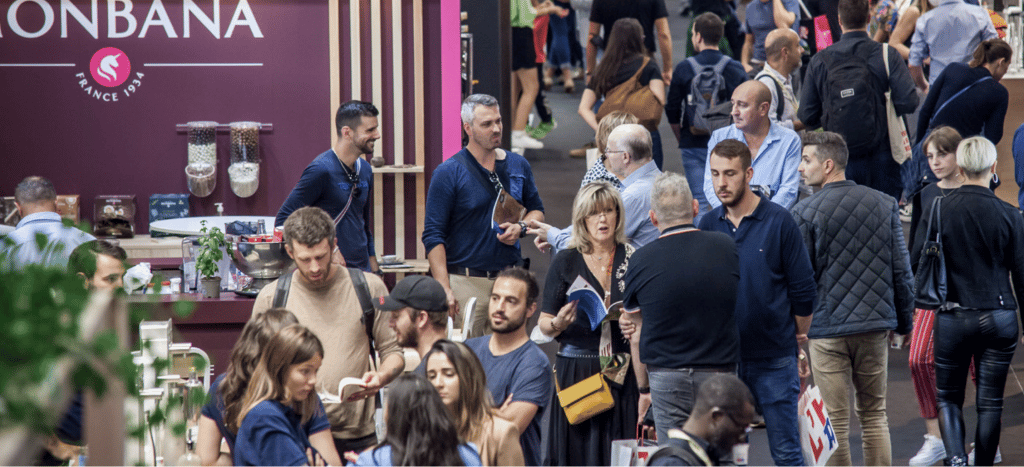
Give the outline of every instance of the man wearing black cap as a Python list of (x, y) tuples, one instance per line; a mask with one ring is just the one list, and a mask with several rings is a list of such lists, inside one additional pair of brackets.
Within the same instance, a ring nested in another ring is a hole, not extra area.
[(416, 348), (421, 360), (414, 372), (426, 376), (426, 361), (422, 359), (436, 341), (447, 337), (448, 304), (446, 292), (439, 282), (429, 276), (413, 275), (402, 279), (394, 288), (388, 296), (379, 297), (374, 306), (381, 311), (390, 312), (389, 325), (396, 333), (399, 347)]

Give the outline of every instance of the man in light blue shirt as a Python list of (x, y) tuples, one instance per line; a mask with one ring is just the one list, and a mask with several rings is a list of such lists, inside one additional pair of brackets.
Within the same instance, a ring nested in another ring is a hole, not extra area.
[[(651, 136), (649, 131), (640, 124), (627, 124), (616, 127), (609, 135), (605, 154), (607, 158), (610, 171), (621, 180), (624, 186), (621, 192), (624, 209), (625, 235), (633, 247), (639, 248), (658, 238), (659, 232), (649, 219), (651, 189), (654, 181), (661, 172), (653, 161)], [(536, 221), (531, 223), (530, 234), (537, 234), (536, 245), (543, 250), (550, 244), (556, 251), (567, 248), (572, 232), (572, 226), (562, 229)]]
[[(0, 249), (7, 249), (6, 264), (0, 264), (0, 267), (11, 267), (19, 269), (30, 264), (66, 268), (69, 256), (76, 246), (96, 238), (78, 229), (64, 226), (61, 217), (56, 211), (56, 192), (51, 182), (43, 177), (29, 176), (17, 185), (15, 193), (16, 204), (22, 217), (15, 230), (8, 234), (7, 240), (0, 244)], [(39, 234), (45, 235), (48, 243), (40, 249), (36, 239)]]
[[(962, 0), (929, 0), (935, 6), (917, 20), (910, 49), (909, 62), (909, 71), (918, 88), (927, 93), (929, 87), (950, 62), (968, 63), (977, 47), (982, 41), (998, 37), (990, 17), (983, 7), (966, 3)], [(926, 80), (922, 68), (923, 60), (927, 57), (931, 57), (929, 75)]]
[[(778, 205), (788, 209), (794, 205), (797, 199), (800, 176), (798, 171), (802, 147), (798, 133), (771, 122), (768, 114), (772, 99), (770, 89), (760, 81), (750, 80), (737, 87), (732, 96), (733, 108), (732, 113), (734, 124), (714, 131), (708, 145), (709, 151), (722, 141), (728, 139), (735, 139), (745, 144), (755, 156), (753, 160), (754, 174), (750, 182), (751, 188)], [(703, 187), (706, 198), (712, 209), (721, 204), (713, 186), (708, 163), (706, 163)]]

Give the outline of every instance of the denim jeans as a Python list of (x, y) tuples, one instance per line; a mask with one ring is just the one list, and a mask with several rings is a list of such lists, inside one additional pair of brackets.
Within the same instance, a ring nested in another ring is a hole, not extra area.
[(662, 171), (663, 163), (663, 152), (662, 143), (659, 131), (656, 130), (651, 132), (652, 148), (652, 155), (658, 169)]
[(764, 417), (772, 457), (775, 464), (782, 466), (803, 466), (804, 462), (799, 436), (799, 429), (797, 409), (800, 385), (796, 355), (765, 360), (741, 361), (739, 368), (739, 376), (752, 391)]
[(695, 402), (697, 390), (705, 380), (716, 374), (715, 372), (694, 371), (693, 369), (677, 369), (648, 366), (649, 382), (651, 392), (653, 413), (658, 440), (668, 439), (667, 430), (674, 428), (681, 428), (689, 417)]
[(831, 338), (810, 339), (810, 357), (814, 380), (820, 390), (837, 438), (838, 448), (829, 459), (827, 465), (852, 465), (849, 442), (850, 400), (851, 381), (855, 396), (855, 410), (863, 431), (862, 439), (865, 465), (892, 465), (892, 450), (886, 408), (888, 343), (888, 331), (871, 332)]
[(700, 215), (693, 221), (696, 225), (704, 213), (710, 210), (710, 206), (706, 198), (703, 190), (704, 178), (704, 172), (707, 156), (707, 148), (681, 148), (681, 156), (686, 178), (694, 199), (698, 201), (700, 208)]

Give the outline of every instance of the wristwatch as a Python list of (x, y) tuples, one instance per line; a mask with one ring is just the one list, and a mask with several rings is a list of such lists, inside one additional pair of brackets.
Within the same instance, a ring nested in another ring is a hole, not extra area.
[(649, 386), (647, 387), (642, 387), (638, 388), (639, 395), (640, 394), (644, 395), (646, 394), (650, 394), (650, 388)]
[(521, 229), (521, 231), (519, 235), (519, 238), (524, 238), (527, 234), (527, 224), (524, 222), (520, 221), (518, 223)]

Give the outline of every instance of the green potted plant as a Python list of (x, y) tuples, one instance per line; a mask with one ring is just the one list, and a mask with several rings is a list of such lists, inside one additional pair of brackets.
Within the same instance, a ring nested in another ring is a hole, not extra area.
[(219, 272), (218, 262), (223, 258), (225, 248), (230, 256), (231, 252), (231, 244), (225, 239), (225, 235), (219, 227), (214, 226), (207, 228), (205, 219), (201, 224), (201, 235), (197, 241), (200, 246), (196, 258), (196, 269), (203, 287), (204, 297), (209, 298), (219, 298), (221, 278), (215, 275)]

